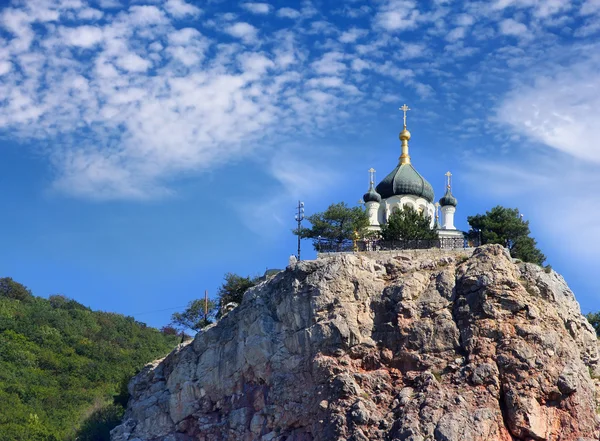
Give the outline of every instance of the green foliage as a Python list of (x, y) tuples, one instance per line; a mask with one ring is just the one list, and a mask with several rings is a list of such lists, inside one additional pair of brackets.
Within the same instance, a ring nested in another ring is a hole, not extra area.
[(127, 398), (123, 383), (147, 362), (166, 354), (178, 343), (178, 337), (166, 335), (129, 317), (117, 314), (93, 311), (75, 301), (59, 295), (46, 299), (33, 296), (27, 288), (7, 278), (0, 279), (0, 433), (2, 441), (72, 441), (77, 436), (79, 440), (107, 440), (108, 432), (117, 422)]
[(171, 319), (174, 326), (178, 327), (182, 330), (190, 329), (196, 331), (198, 331), (212, 323), (216, 313), (216, 304), (213, 300), (209, 300), (205, 305), (205, 299), (197, 299), (189, 302), (187, 308), (181, 313), (177, 312), (172, 314)]
[(429, 216), (420, 214), (410, 206), (406, 206), (399, 210), (394, 210), (390, 216), (387, 223), (381, 226), (381, 235), (383, 239), (388, 241), (397, 240), (412, 240), (417, 239), (432, 240), (438, 238), (437, 232), (430, 227), (431, 219)]
[(30, 301), (33, 297), (31, 291), (21, 284), (12, 280), (11, 278), (0, 278), (0, 297), (18, 300), (23, 301)]
[(246, 291), (257, 284), (260, 278), (247, 276), (246, 278), (233, 273), (225, 273), (224, 282), (219, 288), (217, 292), (220, 308), (232, 302), (239, 304), (242, 302), (243, 296)]
[(600, 312), (591, 313), (591, 312), (585, 316), (590, 323), (594, 328), (596, 332), (597, 336), (600, 336)]
[(165, 325), (160, 329), (161, 333), (165, 334), (166, 335), (176, 335), (179, 333), (177, 329), (174, 327), (170, 325)]
[(78, 432), (76, 438), (77, 441), (110, 441), (110, 431), (120, 423), (124, 413), (124, 409), (122, 406), (115, 404), (109, 404), (94, 410), (91, 415), (87, 418), (85, 420)]
[(471, 229), (468, 234), (469, 239), (475, 240), (481, 237), (481, 244), (500, 244), (508, 248), (512, 257), (520, 259), (523, 261), (535, 263), (541, 266), (546, 259), (544, 255), (537, 247), (536, 241), (530, 235), (529, 222), (522, 219), (519, 213), (518, 209), (511, 209), (500, 206), (496, 206), (486, 213), (468, 217), (467, 219)]
[(362, 207), (349, 207), (343, 202), (330, 205), (324, 212), (311, 215), (306, 219), (312, 224), (311, 228), (302, 228), (294, 230), (294, 234), (298, 235), (302, 238), (308, 238), (313, 239), (313, 246), (318, 249), (320, 236), (322, 243), (330, 245), (340, 245), (345, 241), (354, 239), (357, 236), (362, 238), (368, 235), (369, 218), (367, 213)]

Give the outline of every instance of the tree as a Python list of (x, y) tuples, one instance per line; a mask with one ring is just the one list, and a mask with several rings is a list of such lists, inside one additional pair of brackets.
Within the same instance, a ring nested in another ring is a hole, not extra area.
[(208, 300), (208, 307), (206, 308), (205, 299), (197, 299), (189, 302), (187, 308), (181, 313), (177, 312), (172, 314), (171, 319), (173, 325), (178, 327), (183, 330), (190, 329), (198, 331), (212, 323), (214, 318), (215, 318), (217, 306), (213, 300)]
[(481, 244), (500, 244), (508, 248), (512, 257), (527, 262), (535, 263), (541, 266), (547, 258), (544, 255), (537, 247), (536, 241), (530, 236), (529, 221), (523, 220), (519, 213), (519, 209), (511, 209), (500, 206), (496, 206), (484, 214), (478, 214), (474, 216), (469, 216), (467, 219), (471, 229), (468, 234), (470, 239), (481, 239)]
[(28, 301), (34, 299), (31, 291), (23, 285), (15, 281), (11, 278), (7, 277), (5, 278), (0, 278), (0, 297), (6, 297), (12, 299), (24, 301)]
[(404, 206), (403, 208), (394, 210), (389, 218), (387, 223), (381, 226), (381, 234), (383, 239), (387, 241), (398, 240), (412, 240), (416, 239), (433, 240), (438, 238), (437, 232), (430, 227), (431, 222), (431, 218), (418, 212), (412, 206)]
[(597, 335), (600, 336), (600, 312), (592, 313), (590, 312), (585, 316), (595, 330)]
[(313, 239), (313, 244), (317, 250), (319, 243), (319, 237), (324, 243), (333, 245), (338, 247), (346, 241), (354, 239), (356, 235), (362, 238), (369, 234), (368, 227), (370, 223), (367, 212), (362, 207), (349, 207), (343, 202), (331, 205), (323, 212), (313, 214), (306, 219), (312, 224), (311, 228), (302, 228), (293, 230), (294, 234), (298, 235), (302, 238), (308, 238)]
[(253, 278), (249, 276), (243, 277), (233, 273), (227, 272), (224, 277), (225, 281), (218, 289), (217, 294), (219, 298), (219, 304), (220, 308), (232, 302), (239, 304), (242, 302), (243, 296), (246, 291), (258, 283), (258, 277)]
[(178, 335), (178, 330), (174, 327), (170, 325), (164, 325), (160, 330), (162, 334), (167, 335)]

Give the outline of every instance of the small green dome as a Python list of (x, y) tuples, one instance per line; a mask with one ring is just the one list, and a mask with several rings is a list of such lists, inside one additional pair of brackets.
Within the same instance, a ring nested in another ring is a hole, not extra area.
[(363, 195), (363, 200), (365, 203), (370, 202), (375, 202), (380, 203), (381, 201), (381, 196), (380, 194), (376, 192), (375, 188), (373, 187), (373, 183), (371, 182), (368, 192)]
[(457, 205), (457, 200), (452, 194), (450, 190), (450, 188), (448, 188), (445, 194), (439, 201), (440, 206), (452, 206), (456, 207)]
[(426, 199), (428, 202), (433, 203), (434, 197), (433, 187), (422, 177), (409, 162), (404, 164), (400, 164), (387, 176), (377, 185), (376, 190), (384, 199), (397, 195), (412, 195)]

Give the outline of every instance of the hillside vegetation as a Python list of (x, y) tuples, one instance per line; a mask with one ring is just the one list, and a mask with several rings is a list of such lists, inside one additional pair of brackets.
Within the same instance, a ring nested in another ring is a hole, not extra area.
[(167, 354), (176, 345), (178, 337), (167, 335), (123, 315), (94, 311), (66, 297), (58, 295), (46, 299), (33, 296), (26, 287), (8, 278), (0, 279), (0, 440), (44, 441), (85, 440), (100, 441), (107, 438), (108, 430), (116, 424), (122, 415), (127, 399), (126, 384), (128, 379), (147, 362)]

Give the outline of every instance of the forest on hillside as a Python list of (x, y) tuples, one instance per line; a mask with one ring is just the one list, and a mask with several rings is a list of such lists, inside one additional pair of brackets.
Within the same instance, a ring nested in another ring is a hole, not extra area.
[(178, 339), (175, 335), (166, 335), (129, 317), (113, 313), (95, 311), (61, 295), (55, 295), (47, 299), (34, 296), (26, 287), (7, 277), (0, 280), (0, 441), (101, 441), (107, 439), (108, 432), (122, 416), (128, 398), (126, 388), (127, 381), (148, 362), (167, 354), (176, 346)]

